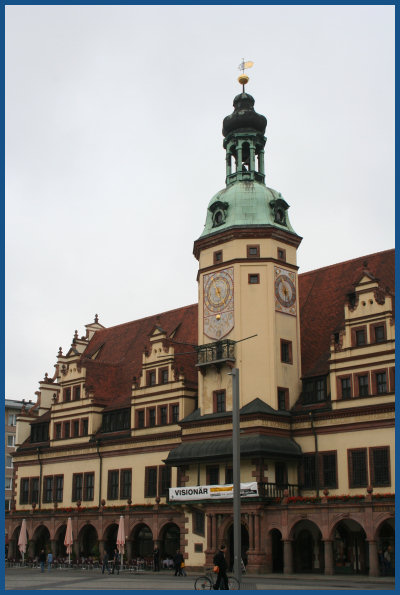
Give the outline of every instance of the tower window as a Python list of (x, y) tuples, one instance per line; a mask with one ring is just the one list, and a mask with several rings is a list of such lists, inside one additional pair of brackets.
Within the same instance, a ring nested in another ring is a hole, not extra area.
[(260, 280), (259, 279), (259, 274), (249, 274), (248, 277), (248, 283), (251, 284), (259, 284)]
[(289, 396), (288, 389), (284, 388), (283, 388), (278, 388), (278, 410), (288, 410), (289, 401), (288, 394)]
[(223, 252), (222, 250), (218, 250), (213, 253), (213, 260), (214, 264), (215, 264), (219, 263), (223, 261)]
[(226, 391), (224, 390), (214, 391), (214, 412), (218, 413), (227, 411), (226, 410)]
[(281, 339), (281, 362), (286, 363), (292, 364), (293, 363), (292, 354), (292, 342), (290, 341), (285, 340)]
[(277, 257), (279, 260), (286, 261), (286, 250), (281, 248), (277, 248)]
[(258, 245), (247, 245), (247, 257), (250, 258), (259, 258), (260, 256), (260, 246)]

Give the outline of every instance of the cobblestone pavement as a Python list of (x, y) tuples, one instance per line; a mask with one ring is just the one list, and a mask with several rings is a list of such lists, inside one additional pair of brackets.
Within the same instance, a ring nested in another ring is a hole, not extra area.
[[(87, 570), (65, 569), (41, 573), (40, 569), (24, 568), (6, 568), (5, 573), (5, 589), (10, 590), (94, 590), (98, 591), (131, 590), (193, 590), (196, 574), (192, 573), (185, 577), (175, 577), (172, 572), (162, 571), (158, 573), (148, 572), (141, 574), (132, 574), (126, 571), (122, 572), (118, 575), (102, 574), (100, 570)], [(283, 575), (244, 575), (241, 590), (394, 590), (394, 578), (390, 577), (374, 578), (363, 576)]]

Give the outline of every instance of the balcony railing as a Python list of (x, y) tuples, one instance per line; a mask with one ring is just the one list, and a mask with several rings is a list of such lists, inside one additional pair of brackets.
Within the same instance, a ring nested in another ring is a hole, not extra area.
[(260, 496), (273, 499), (278, 498), (282, 499), (284, 496), (284, 490), (288, 490), (288, 496), (291, 497), (298, 496), (300, 492), (298, 484), (279, 484), (267, 482), (258, 482), (259, 494)]
[(212, 364), (217, 365), (230, 361), (231, 362), (235, 362), (235, 341), (229, 340), (225, 340), (203, 345), (197, 347), (198, 360), (197, 367), (204, 367)]

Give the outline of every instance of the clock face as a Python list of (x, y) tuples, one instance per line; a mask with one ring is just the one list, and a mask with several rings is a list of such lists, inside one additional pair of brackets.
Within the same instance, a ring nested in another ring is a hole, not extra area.
[(296, 284), (295, 273), (282, 269), (279, 267), (275, 267), (275, 310), (294, 315), (296, 315)]
[(210, 338), (219, 340), (231, 331), (234, 325), (234, 311), (233, 272), (233, 266), (225, 269), (205, 275), (203, 278), (204, 306), (203, 319), (204, 333)]

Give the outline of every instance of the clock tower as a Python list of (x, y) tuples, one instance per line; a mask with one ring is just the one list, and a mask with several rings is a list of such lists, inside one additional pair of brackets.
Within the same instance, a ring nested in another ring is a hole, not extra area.
[(222, 132), (224, 139), (223, 146), (226, 152), (226, 186), (213, 197), (208, 206), (205, 226), (201, 236), (194, 242), (194, 254), (199, 262), (199, 321), (198, 330), (199, 407), (203, 415), (232, 409), (232, 395), (229, 367), (237, 367), (240, 371), (240, 402), (242, 406), (258, 398), (274, 409), (288, 410), (299, 397), (301, 369), (296, 250), (301, 240), (290, 224), (288, 213), (289, 206), (280, 193), (266, 186), (264, 160), (266, 118), (254, 111), (254, 98), (246, 93), (243, 83), (243, 92), (236, 96), (233, 103), (234, 111), (224, 119)]

